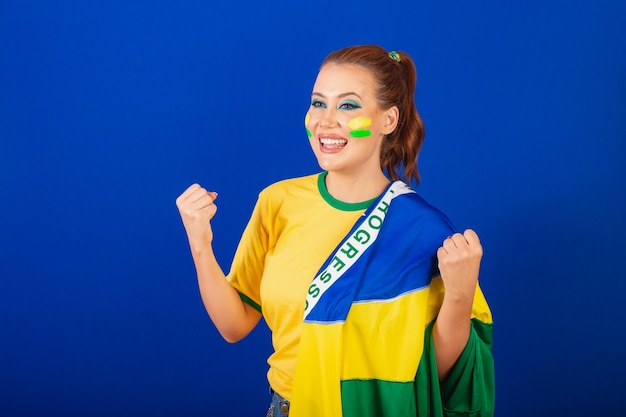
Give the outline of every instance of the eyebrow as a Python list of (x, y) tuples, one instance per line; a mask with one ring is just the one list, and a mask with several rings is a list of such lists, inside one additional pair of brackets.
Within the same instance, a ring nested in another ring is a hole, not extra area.
[[(340, 94), (336, 97), (341, 98), (343, 98), (347, 96), (353, 95), (357, 97), (361, 100), (362, 100), (361, 96), (355, 92), (348, 92)], [(313, 92), (312, 95), (315, 96), (319, 96), (322, 98), (327, 98), (322, 94), (317, 92)]]

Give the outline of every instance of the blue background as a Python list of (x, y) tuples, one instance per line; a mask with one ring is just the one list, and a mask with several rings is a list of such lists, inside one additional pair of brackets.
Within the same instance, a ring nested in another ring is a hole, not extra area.
[(196, 181), (220, 193), (214, 227), (218, 261), (227, 269), (258, 192), (272, 181), (319, 171), (302, 126), (319, 63), (329, 51), (352, 44), (375, 43), (412, 54), (418, 69), (417, 105), (428, 131), (420, 162), (423, 181), (417, 191), (447, 214), (459, 228), (476, 228), (485, 247), (481, 281), (494, 313), (498, 416), (621, 414), (625, 385), (624, 332), (626, 172), (626, 2), (617, 1), (432, 2), (412, 1), (316, 2), (92, 1), (0, 1), (0, 416), (161, 416), (264, 415), (269, 399), (265, 377), (270, 346), (269, 332), (263, 323), (244, 341), (231, 346), (220, 338), (201, 304), (185, 234), (174, 201), (189, 184)]

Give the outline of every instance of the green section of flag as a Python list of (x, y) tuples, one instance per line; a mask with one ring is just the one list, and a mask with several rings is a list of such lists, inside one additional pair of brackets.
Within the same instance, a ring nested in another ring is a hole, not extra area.
[(370, 380), (349, 380), (341, 382), (343, 417), (369, 417), (392, 416), (401, 416), (416, 415), (415, 405), (416, 403), (413, 381), (402, 383), (404, 382), (386, 381), (374, 379)]

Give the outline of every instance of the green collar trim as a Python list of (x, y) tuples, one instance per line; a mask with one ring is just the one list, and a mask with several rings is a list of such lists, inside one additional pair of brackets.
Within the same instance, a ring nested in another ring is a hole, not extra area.
[(318, 188), (321, 195), (325, 201), (333, 207), (339, 210), (344, 211), (355, 211), (367, 209), (378, 197), (363, 202), (353, 203), (349, 203), (338, 200), (331, 195), (328, 191), (325, 184), (325, 179), (328, 172), (324, 171), (318, 175)]

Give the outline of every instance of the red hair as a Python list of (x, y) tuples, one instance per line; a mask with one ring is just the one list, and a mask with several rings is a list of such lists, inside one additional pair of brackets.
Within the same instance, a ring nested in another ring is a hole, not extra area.
[(373, 75), (377, 86), (376, 97), (380, 107), (385, 110), (397, 105), (399, 112), (398, 125), (394, 131), (386, 136), (381, 149), (381, 167), (393, 181), (401, 178), (408, 183), (414, 180), (419, 183), (420, 179), (417, 164), (418, 156), (423, 143), (425, 132), (424, 126), (415, 106), (414, 95), (417, 76), (415, 66), (411, 58), (406, 53), (399, 51), (393, 57), (383, 48), (376, 45), (363, 45), (344, 48), (330, 53), (324, 60), (321, 66), (331, 63), (357, 65), (366, 69)]

